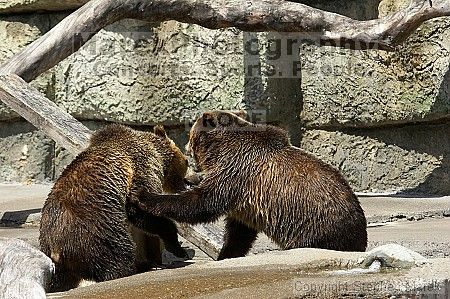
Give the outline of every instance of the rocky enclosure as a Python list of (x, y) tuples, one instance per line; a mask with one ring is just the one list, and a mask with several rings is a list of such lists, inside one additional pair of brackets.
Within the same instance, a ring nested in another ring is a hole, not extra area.
[[(401, 191), (432, 194), (450, 194), (450, 17), (425, 22), (405, 43), (392, 53), (377, 50), (355, 51), (331, 47), (319, 47), (312, 41), (295, 42), (295, 36), (276, 33), (243, 33), (235, 29), (213, 30), (176, 22), (152, 23), (125, 20), (106, 28), (80, 50), (35, 80), (33, 84), (61, 107), (93, 129), (113, 121), (145, 128), (160, 122), (169, 126), (172, 135), (182, 147), (186, 141), (190, 121), (201, 111), (211, 109), (247, 109), (253, 121), (266, 121), (288, 128), (294, 143), (339, 168), (358, 192), (390, 192)], [(53, 180), (72, 157), (6, 107), (0, 103), (0, 182), (37, 182)], [(0, 2), (0, 64), (41, 35), (47, 32), (68, 13), (86, 1), (65, 0), (55, 3), (45, 0)], [(319, 7), (362, 20), (388, 15), (409, 2), (392, 0), (336, 1), (331, 5), (324, 2)]]

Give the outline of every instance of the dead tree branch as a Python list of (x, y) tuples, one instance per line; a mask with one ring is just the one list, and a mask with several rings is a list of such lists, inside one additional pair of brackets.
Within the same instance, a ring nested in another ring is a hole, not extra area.
[(155, 22), (160, 21), (173, 20), (200, 25), (207, 28), (214, 29), (233, 27), (246, 31), (256, 31), (298, 32), (300, 36), (311, 38), (323, 44), (360, 49), (374, 48), (386, 50), (391, 50), (397, 45), (401, 43), (423, 22), (433, 18), (450, 15), (450, 0), (433, 0), (431, 7), (428, 0), (413, 0), (407, 8), (385, 18), (366, 21), (359, 21), (337, 14), (316, 9), (302, 4), (279, 0), (254, 0), (250, 1), (232, 0), (223, 1), (209, 0), (105, 0), (92, 0), (69, 16), (47, 33), (17, 55), (0, 67), (0, 74), (14, 73), (29, 82), (76, 51), (102, 28), (121, 19), (130, 18)]
[(44, 96), (38, 91), (16, 75), (12, 74), (10, 75), (0, 75), (0, 99), (11, 108), (44, 133), (51, 138), (61, 146), (67, 149), (71, 154), (76, 155), (86, 148), (87, 148), (91, 134), (91, 131), (69, 114), (64, 112), (54, 103)]

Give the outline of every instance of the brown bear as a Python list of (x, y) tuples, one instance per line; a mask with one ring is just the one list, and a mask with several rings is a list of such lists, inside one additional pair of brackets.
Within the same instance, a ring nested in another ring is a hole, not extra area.
[(232, 113), (223, 111), (205, 112), (194, 124), (190, 132), (189, 145), (197, 165), (204, 173), (205, 177), (198, 186), (178, 194), (166, 195), (144, 194), (135, 204), (140, 208), (155, 215), (168, 217), (180, 222), (195, 223), (215, 221), (219, 216), (226, 215), (226, 230), (223, 247), (219, 255), (218, 259), (244, 256), (250, 249), (259, 232), (263, 232), (284, 249), (303, 247), (310, 247), (346, 251), (365, 251), (367, 243), (367, 232), (365, 216), (357, 198), (343, 176), (334, 168), (296, 147), (292, 146), (286, 131), (273, 126), (253, 124)]
[(180, 257), (185, 257), (186, 253), (178, 241), (177, 229), (175, 223), (167, 218), (149, 215), (130, 206), (128, 202), (143, 191), (147, 193), (178, 192), (184, 190), (183, 180), (187, 169), (187, 159), (161, 127), (155, 127), (154, 133), (136, 131), (121, 125), (109, 125), (95, 132), (91, 138), (89, 147), (77, 156), (56, 181), (43, 207), (40, 229), (40, 249), (55, 262), (56, 271), (49, 287), (49, 291), (62, 291), (77, 287), (81, 281), (105, 281), (130, 275), (147, 270), (152, 262), (147, 260), (144, 252), (151, 239), (145, 232), (159, 236), (168, 250)]

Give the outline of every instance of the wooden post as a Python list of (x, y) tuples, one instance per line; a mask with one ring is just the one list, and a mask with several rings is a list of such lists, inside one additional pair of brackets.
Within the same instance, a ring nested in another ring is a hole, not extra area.
[[(65, 148), (73, 155), (77, 155), (89, 146), (89, 140), (92, 133), (89, 129), (69, 114), (62, 110), (33, 87), (18, 76), (13, 74), (7, 75), (0, 75), (0, 100), (10, 107), (61, 146)], [(221, 234), (220, 229), (211, 224), (192, 226), (184, 225), (179, 225), (179, 233), (186, 239), (198, 247), (208, 255), (216, 260), (220, 248)], [(155, 237), (153, 249), (161, 248), (159, 238)], [(155, 255), (155, 260), (160, 259), (161, 253)]]

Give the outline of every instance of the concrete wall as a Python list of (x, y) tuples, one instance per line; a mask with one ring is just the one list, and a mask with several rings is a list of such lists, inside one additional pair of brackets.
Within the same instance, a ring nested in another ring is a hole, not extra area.
[[(402, 191), (435, 194), (450, 194), (450, 67), (450, 17), (425, 22), (407, 42), (392, 53), (374, 50), (356, 51), (330, 47), (319, 47), (309, 40), (294, 45), (290, 56), (285, 44), (297, 36), (272, 33), (243, 33), (235, 29), (213, 30), (176, 22), (152, 23), (124, 20), (106, 28), (80, 50), (34, 81), (33, 84), (61, 107), (94, 129), (110, 122), (120, 122), (147, 129), (157, 123), (165, 124), (180, 145), (185, 146), (190, 121), (201, 111), (212, 109), (247, 109), (256, 117), (281, 126), (290, 131), (293, 143), (339, 168), (357, 191), (371, 192)], [(6, 107), (0, 103), (0, 182), (37, 182), (55, 179), (72, 157)], [(86, 1), (61, 1), (57, 6), (49, 1), (16, 1), (0, 4), (0, 63), (49, 30), (68, 13), (60, 10), (72, 9)], [(368, 19), (386, 15), (401, 8), (407, 2), (391, 0), (353, 0), (318, 3), (313, 5), (360, 19)], [(245, 50), (245, 45), (256, 45), (256, 51)], [(295, 72), (292, 65), (301, 66), (301, 72)], [(278, 42), (281, 50), (275, 51)], [(270, 74), (276, 69), (276, 77)]]

